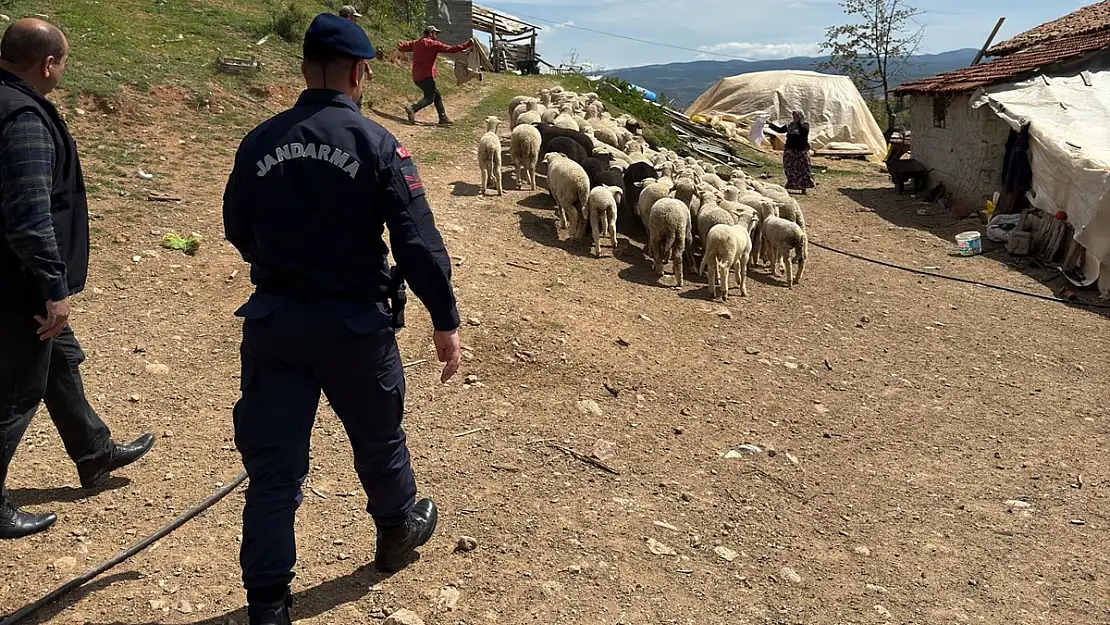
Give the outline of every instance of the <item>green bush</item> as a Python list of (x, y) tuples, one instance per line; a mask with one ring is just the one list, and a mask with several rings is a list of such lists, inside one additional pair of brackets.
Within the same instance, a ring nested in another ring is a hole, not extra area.
[(308, 11), (295, 0), (272, 0), (267, 8), (271, 20), (270, 32), (288, 42), (293, 43), (301, 40), (311, 17)]

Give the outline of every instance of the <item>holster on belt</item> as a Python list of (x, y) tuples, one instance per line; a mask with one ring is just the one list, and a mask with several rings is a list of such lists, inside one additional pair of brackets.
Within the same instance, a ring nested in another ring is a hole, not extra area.
[(391, 324), (396, 332), (405, 327), (404, 315), (404, 311), (407, 301), (407, 289), (404, 278), (396, 265), (390, 268), (390, 282), (387, 291), (387, 295), (390, 304), (391, 318)]

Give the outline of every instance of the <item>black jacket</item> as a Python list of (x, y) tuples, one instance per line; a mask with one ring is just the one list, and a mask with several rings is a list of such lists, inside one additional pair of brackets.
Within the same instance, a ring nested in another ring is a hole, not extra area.
[[(53, 226), (52, 236), (61, 260), (65, 266), (65, 293), (61, 292), (61, 286), (48, 286), (42, 272), (22, 261), (3, 234), (19, 228), (21, 224), (9, 224), (0, 211), (0, 301), (0, 308), (9, 311), (41, 310), (46, 300), (77, 294), (84, 289), (88, 272), (89, 250), (88, 208), (84, 181), (75, 142), (53, 104), (12, 73), (0, 70), (0, 129), (21, 113), (31, 112), (40, 117), (52, 136), (54, 168), (49, 209)], [(38, 233), (43, 238), (52, 237), (50, 232)], [(0, 186), (7, 183), (0, 180)]]
[(362, 115), (357, 105), (347, 96), (332, 90), (305, 90), (294, 107), (261, 124), (245, 137), (237, 152), (224, 197), (225, 236), (251, 265), (251, 279), (260, 293), (342, 301), (363, 301), (382, 305), (390, 289), (391, 277), (383, 234), (388, 225), (393, 255), (401, 274), (428, 309), (436, 330), (449, 331), (460, 326), (451, 280), (451, 264), (411, 155), (387, 130)]
[(798, 122), (793, 121), (785, 126), (780, 126), (773, 124), (769, 124), (769, 127), (776, 132), (787, 134), (785, 149), (803, 149), (807, 150), (811, 147), (808, 140), (809, 132), (809, 123), (804, 121)]

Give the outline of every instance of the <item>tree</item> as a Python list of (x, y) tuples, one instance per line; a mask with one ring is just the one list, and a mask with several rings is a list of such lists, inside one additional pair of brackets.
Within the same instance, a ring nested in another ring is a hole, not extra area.
[(829, 53), (831, 59), (821, 67), (848, 75), (866, 97), (880, 88), (886, 117), (888, 132), (894, 128), (895, 114), (889, 92), (893, 81), (904, 75), (910, 58), (918, 51), (925, 27), (917, 23), (915, 18), (925, 13), (902, 0), (839, 0), (846, 15), (857, 19), (854, 23), (826, 28), (826, 39), (821, 48)]

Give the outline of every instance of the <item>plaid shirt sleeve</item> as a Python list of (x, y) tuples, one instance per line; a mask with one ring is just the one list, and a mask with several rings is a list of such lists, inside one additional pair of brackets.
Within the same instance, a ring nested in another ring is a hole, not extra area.
[(55, 143), (44, 121), (36, 113), (28, 111), (17, 115), (0, 131), (0, 209), (3, 213), (4, 235), (10, 248), (19, 260), (25, 276), (31, 281), (45, 301), (59, 301), (67, 297), (66, 270), (56, 242), (51, 211), (51, 195), (55, 154)]

